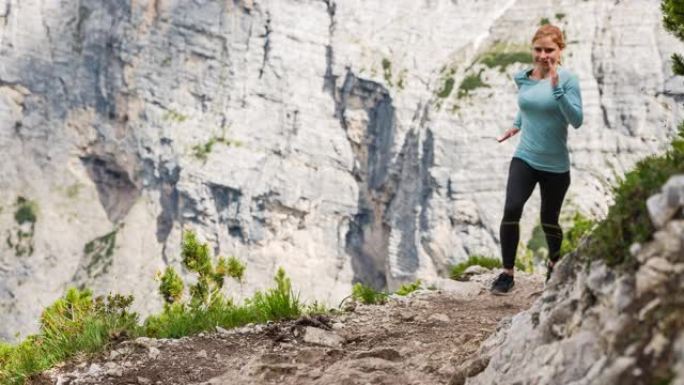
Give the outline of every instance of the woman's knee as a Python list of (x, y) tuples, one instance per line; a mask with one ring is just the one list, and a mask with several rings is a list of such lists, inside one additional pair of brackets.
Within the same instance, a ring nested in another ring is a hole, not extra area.
[(547, 235), (557, 236), (561, 236), (562, 238), (562, 229), (559, 224), (558, 222), (552, 223), (546, 223), (542, 222), (542, 226), (543, 232)]
[(504, 208), (503, 221), (508, 222), (515, 222), (519, 221), (522, 215), (523, 207), (522, 205), (518, 205), (512, 204), (514, 205), (508, 205)]

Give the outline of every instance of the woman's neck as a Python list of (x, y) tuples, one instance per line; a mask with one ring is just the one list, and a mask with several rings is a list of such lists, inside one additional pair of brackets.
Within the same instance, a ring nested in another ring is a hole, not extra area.
[(546, 78), (549, 72), (549, 70), (542, 67), (535, 67), (533, 70), (532, 75), (533, 77), (538, 79), (542, 79)]

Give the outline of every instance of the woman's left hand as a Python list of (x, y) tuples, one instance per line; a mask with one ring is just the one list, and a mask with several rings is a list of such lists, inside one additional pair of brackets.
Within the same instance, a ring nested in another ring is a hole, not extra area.
[(554, 88), (558, 85), (559, 81), (559, 75), (557, 71), (557, 67), (558, 63), (556, 62), (554, 58), (549, 58), (549, 73), (551, 81), (551, 86)]

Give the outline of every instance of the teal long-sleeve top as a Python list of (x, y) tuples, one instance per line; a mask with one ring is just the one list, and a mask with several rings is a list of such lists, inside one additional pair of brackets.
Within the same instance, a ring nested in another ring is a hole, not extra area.
[(569, 124), (578, 129), (582, 125), (583, 117), (581, 93), (577, 76), (559, 65), (558, 69), (559, 81), (557, 87), (552, 87), (550, 78), (537, 80), (528, 78), (533, 69), (529, 68), (520, 71), (513, 76), (518, 89), (518, 103), (519, 109), (513, 125), (521, 130), (521, 138), (516, 150), (514, 156), (522, 159), (534, 168), (543, 171), (562, 173), (570, 170), (569, 155), (567, 145), (567, 129)]

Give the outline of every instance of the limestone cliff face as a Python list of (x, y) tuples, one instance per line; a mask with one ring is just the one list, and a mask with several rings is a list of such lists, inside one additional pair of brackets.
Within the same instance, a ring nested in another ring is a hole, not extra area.
[[(585, 107), (585, 125), (569, 134), (574, 180), (565, 207), (600, 215), (607, 206), (608, 181), (645, 155), (664, 149), (683, 114), (684, 83), (671, 75), (668, 57), (683, 46), (662, 30), (658, 2), (552, 1), (398, 1), (272, 0), (107, 0), (0, 0), (0, 226), (0, 339), (35, 330), (38, 313), (70, 284), (134, 294), (139, 312), (159, 309), (154, 273), (169, 264), (178, 266), (181, 230), (194, 229), (220, 253), (237, 255), (248, 263), (247, 287), (228, 289), (246, 293), (269, 284), (275, 268), (283, 265), (303, 295), (333, 302), (347, 294), (353, 280), (393, 288), (405, 280), (437, 278), (449, 265), (475, 253), (497, 255), (498, 229), (508, 162), (518, 140), (499, 145), (493, 138), (511, 125), (517, 107), (511, 74), (527, 64), (486, 65), (481, 59), (496, 52), (520, 52), (544, 17), (564, 28), (569, 41), (563, 63), (580, 77)], [(526, 233), (536, 221), (538, 201), (534, 196), (525, 215)]]

